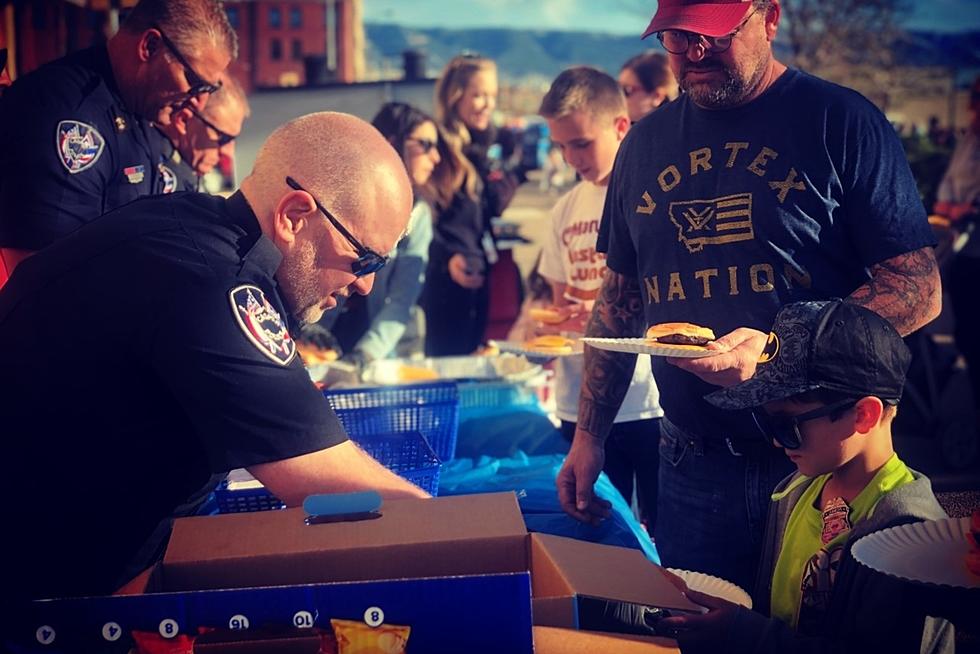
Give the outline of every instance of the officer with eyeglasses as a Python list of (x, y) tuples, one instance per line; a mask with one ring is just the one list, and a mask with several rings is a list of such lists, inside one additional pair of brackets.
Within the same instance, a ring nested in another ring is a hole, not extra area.
[(10, 271), (25, 258), (111, 210), (144, 195), (159, 192), (164, 184), (156, 165), (148, 121), (169, 124), (174, 106), (187, 102), (199, 110), (205, 106), (208, 96), (219, 88), (219, 77), (237, 53), (237, 38), (218, 0), (141, 0), (109, 42), (68, 55), (19, 78), (0, 98), (0, 256)]
[[(940, 281), (932, 247), (934, 240), (901, 144), (883, 113), (857, 93), (786, 66), (774, 58), (772, 46), (781, 22), (780, 0), (662, 0), (644, 36), (656, 35), (684, 94), (633, 126), (622, 143), (609, 187), (596, 249), (607, 254), (608, 271), (587, 335), (599, 337), (641, 337), (653, 323), (687, 322), (712, 328), (718, 336), (709, 356), (691, 359), (652, 357), (664, 412), (660, 445), (660, 491), (655, 540), (664, 565), (709, 573), (748, 587), (758, 562), (762, 526), (772, 487), (788, 472), (787, 461), (753, 437), (756, 430), (748, 414), (723, 412), (702, 399), (709, 391), (750, 377), (766, 342), (766, 331), (780, 307), (793, 301), (845, 297), (885, 316), (903, 336), (932, 320), (940, 310)], [(577, 432), (562, 476), (576, 481), (578, 512), (605, 515), (605, 506), (592, 495), (592, 485), (602, 465), (602, 445), (621, 403), (634, 364), (631, 355), (587, 349)]]
[(221, 88), (211, 95), (206, 106), (202, 110), (189, 103), (175, 111), (169, 124), (156, 124), (151, 136), (157, 155), (157, 166), (161, 183), (158, 193), (170, 193), (176, 191), (202, 191), (202, 178), (217, 167), (223, 157), (233, 157), (235, 141), (240, 134), (245, 120), (251, 112), (243, 88), (231, 76), (223, 76)]
[[(47, 597), (104, 593), (113, 590), (135, 555), (155, 549), (146, 541), (160, 522), (231, 469), (246, 468), (288, 506), (296, 506), (309, 494), (377, 489), (385, 497), (428, 497), (423, 491), (384, 468), (347, 439), (346, 433), (301, 363), (286, 317), (311, 323), (349, 294), (366, 294), (407, 226), (414, 197), (401, 157), (370, 124), (347, 114), (319, 113), (297, 118), (274, 131), (260, 150), (253, 170), (230, 199), (195, 192), (150, 196), (128, 204), (29, 258), (0, 293), (0, 361), (9, 384), (0, 395), (5, 470), (0, 491), (20, 499), (4, 515), (23, 531), (0, 566), (5, 596)], [(70, 505), (52, 519), (51, 508), (65, 505), (64, 484), (51, 480), (72, 480)]]

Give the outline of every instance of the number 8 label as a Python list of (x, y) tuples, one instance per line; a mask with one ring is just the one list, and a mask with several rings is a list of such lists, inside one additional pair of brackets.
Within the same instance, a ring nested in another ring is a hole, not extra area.
[(377, 627), (384, 623), (384, 611), (379, 607), (369, 607), (364, 614), (364, 622), (371, 627)]
[(161, 636), (165, 638), (173, 638), (178, 635), (179, 627), (178, 623), (172, 619), (165, 619), (160, 622), (158, 630)]

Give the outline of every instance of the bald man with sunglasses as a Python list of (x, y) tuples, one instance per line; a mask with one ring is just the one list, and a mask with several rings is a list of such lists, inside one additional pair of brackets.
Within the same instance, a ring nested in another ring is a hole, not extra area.
[[(347, 439), (346, 433), (301, 363), (290, 331), (296, 322), (313, 322), (351, 293), (366, 294), (406, 228), (414, 197), (400, 156), (369, 123), (345, 114), (319, 113), (298, 118), (274, 131), (260, 150), (253, 171), (230, 199), (196, 193), (149, 196), (127, 205), (28, 259), (0, 293), (0, 356), (7, 377), (18, 381), (0, 395), (4, 457), (9, 469), (0, 479), (0, 491), (21, 498), (5, 516), (24, 529), (7, 564), (0, 564), (6, 594), (41, 598), (112, 591), (137, 553), (154, 550), (147, 540), (160, 522), (230, 469), (246, 468), (289, 506), (298, 505), (308, 494), (376, 489), (385, 497), (428, 497), (423, 491), (385, 469)], [(71, 503), (52, 521), (49, 510), (64, 490), (51, 480), (74, 479)], [(57, 399), (50, 393), (57, 378)]]
[(175, 105), (188, 104), (200, 112), (220, 85), (220, 76), (237, 53), (237, 38), (218, 0), (142, 0), (131, 12), (119, 30), (107, 43), (70, 54), (21, 77), (0, 97), (0, 257), (10, 271), (25, 258), (111, 210), (145, 195), (161, 192), (166, 181), (157, 166), (148, 122), (170, 123)]
[(160, 192), (167, 193), (178, 191), (203, 191), (202, 178), (218, 166), (223, 157), (234, 157), (235, 141), (240, 134), (245, 120), (251, 113), (244, 91), (235, 79), (229, 76), (223, 76), (221, 88), (213, 94), (204, 109), (198, 109), (191, 103), (187, 103), (173, 113), (169, 124), (156, 124), (152, 138), (157, 149), (157, 167), (163, 182)]

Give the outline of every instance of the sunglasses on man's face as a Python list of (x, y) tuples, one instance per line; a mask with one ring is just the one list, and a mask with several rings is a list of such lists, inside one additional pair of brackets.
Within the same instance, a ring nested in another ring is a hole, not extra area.
[(191, 113), (207, 127), (214, 131), (217, 135), (216, 142), (219, 147), (223, 147), (236, 139), (239, 135), (232, 135), (225, 132), (220, 129), (207, 119), (198, 111), (191, 104), (187, 104), (186, 107)]
[(790, 450), (800, 449), (802, 442), (802, 436), (800, 432), (800, 424), (827, 416), (839, 416), (856, 405), (859, 399), (846, 399), (797, 415), (773, 415), (760, 408), (751, 410), (752, 417), (762, 437), (768, 445), (774, 441), (784, 448)]
[(358, 254), (358, 258), (351, 264), (352, 273), (357, 277), (361, 277), (375, 273), (386, 265), (388, 258), (363, 245), (314, 197), (297, 183), (292, 177), (287, 176), (285, 180), (288, 186), (296, 190), (308, 193), (313, 199), (317, 208), (354, 248)]
[(189, 97), (195, 97), (200, 95), (211, 94), (220, 89), (222, 84), (221, 79), (214, 83), (208, 82), (200, 75), (196, 72), (174, 43), (170, 40), (159, 26), (153, 26), (159, 33), (162, 41), (181, 65), (183, 67), (185, 79), (190, 87), (186, 94)]

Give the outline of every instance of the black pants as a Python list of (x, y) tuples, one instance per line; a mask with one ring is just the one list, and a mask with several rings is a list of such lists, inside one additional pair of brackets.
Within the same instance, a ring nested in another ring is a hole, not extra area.
[[(976, 406), (980, 411), (980, 305), (977, 301), (976, 285), (980, 280), (980, 257), (958, 255), (952, 262), (948, 277), (948, 288), (955, 318), (954, 336), (957, 347), (966, 360)], [(980, 238), (979, 234), (971, 238)]]
[(485, 282), (482, 288), (474, 290), (465, 289), (451, 280), (446, 272), (431, 273), (431, 265), (421, 303), (425, 314), (425, 356), (471, 355), (483, 342), (487, 323), (489, 304), (489, 284)]
[[(635, 483), (640, 519), (647, 527), (648, 532), (652, 535), (657, 513), (657, 495), (659, 462), (660, 418), (614, 423), (605, 444), (605, 462), (603, 470), (629, 504), (632, 497)], [(576, 423), (561, 421), (561, 434), (569, 443), (573, 440)]]

